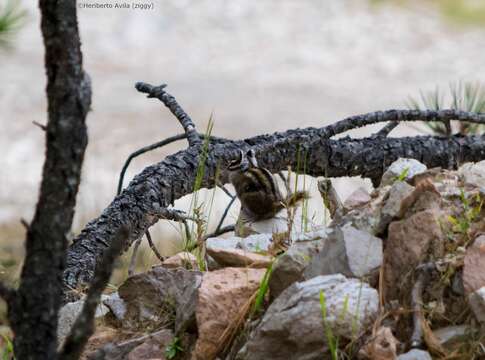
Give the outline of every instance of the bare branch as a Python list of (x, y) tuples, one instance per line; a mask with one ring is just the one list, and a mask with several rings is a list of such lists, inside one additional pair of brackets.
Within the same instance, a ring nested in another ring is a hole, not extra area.
[[(121, 193), (123, 186), (124, 177), (128, 167), (133, 159), (143, 154), (148, 152), (162, 147), (177, 141), (187, 138), (187, 134), (183, 133), (165, 139), (147, 146), (141, 148), (130, 154), (124, 164), (120, 173), (118, 182), (117, 195)], [(222, 143), (230, 140), (212, 136), (210, 138), (211, 143), (212, 142)], [(203, 134), (198, 134), (199, 138), (203, 138), (207, 135)]]
[(229, 190), (222, 184), (218, 182), (217, 185), (228, 197), (232, 199), (235, 198), (235, 195), (231, 194)]
[(227, 216), (229, 211), (231, 207), (235, 201), (237, 197), (235, 195), (231, 200), (226, 207), (222, 216), (218, 224), (214, 233), (219, 233), (222, 227), (224, 221)]
[(147, 230), (145, 234), (147, 238), (149, 246), (159, 260), (161, 262), (163, 262), (165, 260), (161, 254), (159, 252), (152, 240), (149, 230)]
[(167, 93), (164, 89), (167, 85), (163, 84), (159, 86), (154, 86), (147, 83), (141, 82), (135, 83), (135, 88), (140, 92), (147, 93), (149, 98), (158, 98), (172, 113), (179, 121), (183, 128), (187, 136), (189, 146), (193, 146), (201, 144), (201, 140), (198, 135), (195, 125), (190, 117), (185, 112), (173, 96)]
[(427, 263), (421, 265), (416, 268), (418, 275), (417, 279), (411, 293), (411, 304), (413, 311), (413, 324), (414, 322), (413, 332), (411, 338), (411, 348), (420, 348), (423, 344), (423, 326), (424, 316), (422, 307), (423, 305), (423, 298), (422, 300), (423, 291), (429, 281), (431, 272), (436, 269), (435, 263)]
[(216, 237), (225, 233), (230, 232), (235, 230), (235, 226), (233, 223), (232, 225), (228, 225), (220, 228), (214, 232), (206, 235), (204, 236), (204, 240), (205, 240), (212, 237)]
[(124, 243), (128, 237), (129, 231), (126, 227), (121, 227), (110, 246), (106, 250), (101, 261), (98, 263), (93, 280), (86, 296), (85, 302), (82, 310), (72, 327), (71, 331), (66, 339), (62, 350), (59, 357), (60, 360), (78, 360), (87, 341), (94, 331), (94, 317), (96, 309), (100, 301), (100, 297), (110, 278), (113, 268), (115, 260), (121, 251)]
[(399, 123), (397, 122), (392, 121), (387, 124), (380, 130), (375, 134), (374, 135), (374, 136), (381, 137), (387, 137), (391, 131), (399, 125)]
[(32, 122), (35, 126), (39, 127), (42, 131), (46, 131), (47, 130), (47, 126), (38, 122), (34, 120)]

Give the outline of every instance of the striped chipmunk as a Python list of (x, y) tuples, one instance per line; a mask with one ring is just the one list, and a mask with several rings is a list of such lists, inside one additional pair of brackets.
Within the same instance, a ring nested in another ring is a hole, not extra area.
[(287, 207), (295, 207), (303, 200), (309, 197), (307, 191), (299, 191), (287, 195), (285, 199), (281, 193), (277, 183), (270, 171), (262, 167), (259, 167), (256, 159), (254, 150), (250, 149), (245, 155), (241, 150), (238, 158), (230, 162), (228, 168), (229, 172), (229, 178), (236, 191), (237, 196), (241, 203), (241, 212), (247, 220), (256, 221), (273, 218), (278, 212)]

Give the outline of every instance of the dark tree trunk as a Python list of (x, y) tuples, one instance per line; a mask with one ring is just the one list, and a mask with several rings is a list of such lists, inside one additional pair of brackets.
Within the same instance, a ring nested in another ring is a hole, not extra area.
[(62, 296), (62, 274), (65, 267), (65, 253), (67, 246), (66, 234), (71, 227), (85, 149), (87, 145), (87, 132), (85, 120), (91, 101), (91, 90), (88, 76), (83, 71), (76, 13), (76, 0), (55, 1), (47, 0), (40, 0), (41, 26), (45, 48), (45, 63), (47, 78), (48, 120), (46, 130), (46, 157), (43, 169), (40, 193), (34, 217), (28, 229), (26, 243), (26, 255), (18, 290), (9, 305), (9, 319), (15, 334), (14, 344), (16, 359), (57, 359), (57, 318)]

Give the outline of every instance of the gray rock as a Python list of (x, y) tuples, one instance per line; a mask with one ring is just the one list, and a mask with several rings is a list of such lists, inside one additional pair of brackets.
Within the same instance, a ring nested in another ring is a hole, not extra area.
[(209, 249), (215, 248), (228, 250), (233, 249), (240, 249), (248, 251), (253, 252), (267, 251), (271, 244), (272, 238), (272, 234), (268, 233), (261, 234), (257, 234), (251, 235), (245, 238), (234, 236), (236, 237), (224, 238), (210, 238), (206, 240), (206, 248)]
[(325, 321), (326, 325), (330, 328), (335, 337), (348, 339), (358, 334), (372, 324), (378, 312), (378, 292), (367, 284), (355, 279), (348, 279), (340, 274), (325, 276), (319, 276), (304, 282), (295, 283), (284, 291), (269, 307), (258, 326), (251, 333), (248, 341), (238, 354), (237, 359), (265, 360), (322, 359), (329, 355), (320, 302), (321, 292), (325, 295), (326, 308), (327, 314)]
[(396, 181), (391, 187), (389, 191), (387, 200), (383, 204), (380, 215), (380, 219), (378, 228), (378, 232), (382, 233), (394, 218), (398, 217), (401, 208), (401, 204), (404, 199), (411, 194), (414, 189), (414, 187), (405, 182), (400, 181)]
[(124, 317), (126, 313), (126, 306), (123, 300), (119, 296), (118, 292), (116, 292), (109, 295), (108, 296), (104, 301), (103, 299), (103, 304), (107, 306), (111, 312), (118, 321), (123, 321)]
[(461, 166), (458, 171), (459, 174), (462, 178), (465, 185), (480, 188), (485, 188), (485, 161), (481, 161), (476, 163), (467, 163)]
[(413, 349), (408, 352), (400, 355), (399, 355), (397, 359), (400, 360), (432, 360), (432, 358), (430, 354), (426, 351), (421, 350), (417, 349)]
[[(270, 280), (269, 279), (270, 294), (273, 299), (294, 282), (303, 280), (303, 272), (314, 256), (318, 254), (322, 250), (325, 240), (329, 233), (328, 229), (310, 234), (306, 233), (307, 237), (302, 236), (290, 246), (290, 247), (284, 254), (280, 255), (274, 263)], [(306, 238), (312, 238), (312, 234), (315, 238), (311, 240), (300, 240)]]
[(399, 158), (391, 164), (388, 168), (384, 173), (381, 180), (381, 186), (387, 185), (391, 185), (398, 177), (406, 171), (407, 173), (405, 178), (406, 182), (416, 175), (424, 172), (428, 169), (424, 164), (414, 159), (403, 158)]
[(445, 347), (451, 347), (457, 342), (461, 342), (466, 338), (469, 326), (465, 325), (459, 325), (457, 326), (449, 326), (442, 328), (434, 330), (433, 329), (433, 333), (436, 337), (441, 345)]
[(126, 305), (126, 312), (122, 324), (124, 328), (134, 329), (155, 327), (172, 322), (175, 314), (175, 331), (178, 333), (195, 324), (195, 307), (197, 299), (197, 290), (200, 286), (203, 274), (198, 271), (190, 271), (182, 268), (174, 269), (168, 269), (158, 266), (147, 272), (135, 275), (127, 279), (118, 289), (119, 295)]
[(310, 279), (316, 276), (323, 275), (340, 273), (347, 276), (354, 277), (361, 277), (367, 275), (382, 264), (383, 258), (382, 240), (366, 232), (359, 230), (348, 224), (334, 230), (328, 237), (321, 252), (314, 256), (305, 270), (304, 275), (304, 279)]
[(485, 287), (482, 287), (469, 295), (468, 298), (469, 303), (471, 308), (474, 313), (477, 320), (481, 322), (481, 323), (485, 323)]
[(364, 205), (371, 201), (371, 198), (368, 192), (365, 188), (361, 187), (359, 187), (359, 188), (352, 192), (347, 198), (344, 202), (343, 205), (344, 209), (348, 210), (363, 206)]
[[(77, 301), (68, 303), (63, 306), (59, 311), (58, 320), (58, 328), (57, 332), (58, 336), (58, 343), (61, 345), (71, 330), (72, 326), (80, 313), (81, 313), (85, 301), (86, 300), (82, 299)], [(107, 314), (109, 311), (108, 307), (107, 307), (101, 303), (97, 306), (95, 314), (95, 318), (100, 318)], [(101, 298), (101, 302), (107, 299), (108, 296), (102, 294)]]

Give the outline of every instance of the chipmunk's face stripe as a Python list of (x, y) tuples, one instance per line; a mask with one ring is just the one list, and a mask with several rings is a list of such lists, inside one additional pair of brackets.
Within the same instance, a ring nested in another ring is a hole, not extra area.
[(244, 162), (244, 155), (241, 149), (238, 154), (238, 158), (234, 159), (235, 160), (230, 161), (228, 168), (229, 170), (234, 171), (241, 170), (245, 171), (242, 169)]
[(258, 167), (258, 165), (254, 150), (252, 149), (250, 149), (246, 154), (246, 156), (248, 160), (252, 167)]

